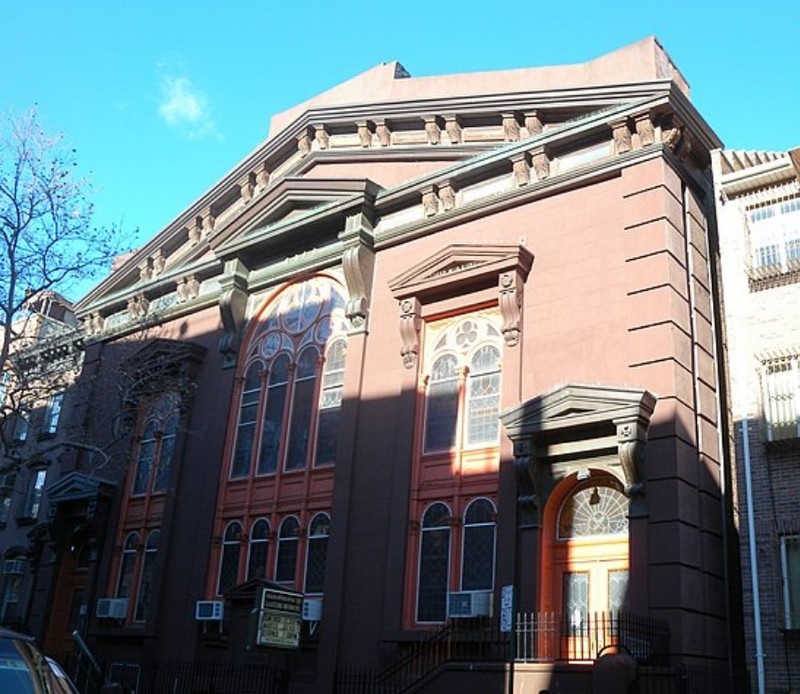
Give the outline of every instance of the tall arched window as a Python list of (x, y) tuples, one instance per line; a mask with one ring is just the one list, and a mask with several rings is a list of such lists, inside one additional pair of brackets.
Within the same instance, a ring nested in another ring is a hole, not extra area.
[(425, 424), (423, 448), (426, 453), (446, 451), (454, 447), (473, 447), (497, 444), (499, 428), (498, 417), (500, 401), (500, 331), (485, 317), (471, 317), (449, 323), (440, 334), (427, 361), (430, 365), (426, 397)]
[(268, 557), (268, 539), (270, 528), (268, 521), (262, 518), (257, 520), (252, 526), (250, 534), (248, 560), (247, 580), (265, 577)]
[[(332, 413), (338, 406), (335, 392), (336, 370), (331, 366), (330, 377), (325, 359), (335, 359), (344, 352), (327, 349), (347, 334), (343, 298), (335, 283), (327, 279), (318, 277), (291, 286), (281, 293), (264, 314), (248, 343), (243, 361), (244, 377), (239, 402), (237, 434), (231, 457), (230, 477), (235, 478), (245, 477), (255, 468), (256, 475), (303, 469), (311, 462), (314, 445), (314, 433), (319, 430), (321, 447), (316, 458), (317, 463), (330, 463), (335, 461), (336, 425), (331, 426), (332, 414), (318, 417), (317, 410), (329, 409)], [(268, 371), (267, 378), (260, 378), (256, 375), (263, 368)], [(260, 427), (255, 421), (261, 416)]]
[(139, 622), (146, 622), (152, 599), (153, 588), (158, 549), (160, 538), (160, 530), (156, 529), (149, 532), (146, 542), (139, 582), (139, 588), (137, 594), (136, 606), (134, 614), (134, 621)]
[(462, 591), (492, 590), (494, 581), (496, 527), (494, 518), (495, 510), (493, 503), (487, 499), (476, 499), (470, 503), (464, 515), (461, 583)]
[(237, 585), (239, 561), (241, 552), (242, 526), (238, 521), (233, 521), (228, 524), (224, 532), (222, 546), (222, 554), (221, 559), (217, 593), (223, 595)]
[(116, 594), (118, 598), (130, 598), (132, 594), (136, 564), (137, 550), (140, 541), (138, 533), (132, 532), (126, 538), (123, 547)]
[(174, 451), (178, 420), (178, 410), (179, 400), (177, 396), (171, 393), (167, 393), (148, 406), (141, 431), (136, 458), (134, 477), (131, 487), (131, 495), (141, 495), (149, 493), (162, 493), (166, 490)]
[(263, 421), (261, 445), (258, 466), (258, 474), (272, 473), (276, 471), (279, 456), (287, 394), (289, 374), (289, 358), (287, 354), (279, 354), (271, 364), (267, 389), (267, 399)]
[(294, 582), (296, 573), (298, 549), (299, 521), (293, 516), (289, 516), (282, 521), (278, 536), (278, 544), (275, 571), (275, 581), (286, 583)]
[(314, 399), (316, 388), (316, 379), (318, 354), (313, 347), (306, 347), (301, 354), (296, 364), (292, 408), (292, 412), (289, 425), (288, 446), (286, 461), (286, 470), (299, 469), (305, 467), (308, 459), (308, 448)]
[(327, 351), (323, 371), (320, 391), (315, 462), (317, 466), (335, 463), (337, 454), (338, 432), (343, 391), (346, 344), (345, 339), (338, 339), (331, 344)]
[(233, 456), (232, 471), (232, 476), (237, 477), (247, 475), (249, 468), (255, 436), (258, 410), (258, 405), (261, 387), (261, 375), (264, 365), (256, 360), (247, 370), (242, 390), (236, 439), (236, 444)]
[(324, 584), (330, 521), (329, 515), (320, 512), (312, 519), (308, 536), (305, 581), (305, 593), (323, 593)]
[(434, 503), (425, 512), (422, 519), (421, 530), (418, 588), (417, 611), (417, 622), (440, 622), (445, 620), (446, 614), (449, 574), (450, 540), (451, 529), (449, 524), (450, 516), (449, 508), (444, 503)]

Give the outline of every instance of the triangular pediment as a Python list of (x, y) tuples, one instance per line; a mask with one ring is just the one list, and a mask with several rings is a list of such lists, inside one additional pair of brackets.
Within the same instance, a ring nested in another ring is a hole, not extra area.
[(524, 402), (502, 413), (501, 418), (510, 438), (534, 435), (539, 432), (595, 426), (610, 426), (622, 421), (641, 421), (648, 422), (655, 406), (656, 398), (646, 390), (598, 385), (566, 384)]
[(56, 504), (64, 502), (79, 500), (88, 500), (103, 496), (110, 496), (113, 492), (116, 485), (110, 481), (77, 472), (67, 474), (47, 489), (47, 495), (51, 503)]
[(523, 246), (504, 245), (454, 244), (449, 246), (390, 281), (389, 285), (393, 294), (398, 299), (410, 296), (420, 296), (434, 292), (449, 284), (465, 282), (470, 284), (483, 283), (490, 284), (496, 282), (499, 274), (514, 269), (520, 269), (526, 278), (533, 262), (533, 255)]
[(224, 255), (228, 247), (252, 243), (266, 235), (274, 234), (284, 227), (289, 228), (298, 223), (305, 222), (314, 217), (324, 217), (329, 214), (335, 214), (338, 209), (349, 204), (359, 204), (367, 198), (373, 199), (378, 190), (377, 186), (367, 179), (342, 179), (287, 177), (251, 203), (238, 214), (217, 227), (210, 241), (211, 248), (220, 255)]

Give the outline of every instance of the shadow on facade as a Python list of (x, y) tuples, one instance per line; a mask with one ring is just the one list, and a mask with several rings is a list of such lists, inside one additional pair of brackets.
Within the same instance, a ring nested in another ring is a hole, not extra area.
[[(410, 628), (419, 586), (420, 518), (411, 515), (423, 487), (413, 484), (419, 451), (422, 398), (415, 389), (370, 402), (343, 397), (336, 466), (278, 473), (285, 494), (272, 502), (275, 514), (295, 514), (305, 522), (317, 510), (331, 511), (322, 621), (312, 629), (304, 623), (299, 650), (263, 650), (253, 646), (250, 598), (225, 601), (225, 618), (217, 623), (195, 621), (195, 602), (209, 598), (222, 538), (215, 533), (219, 485), (239, 398), (234, 369), (221, 369), (217, 333), (189, 334), (186, 326), (161, 326), (146, 339), (89, 344), (83, 374), (68, 395), (64, 435), (97, 446), (103, 453), (67, 446), (58, 454), (59, 478), (48, 481), (49, 515), (27, 537), (33, 584), (23, 624), (61, 658), (73, 651), (68, 634), (76, 627), (96, 654), (109, 662), (199, 661), (273, 666), (282, 672), (269, 691), (387, 691), (393, 677), (414, 677), (419, 691), (522, 691), (556, 691), (572, 680), (591, 688), (590, 664), (603, 646), (624, 645), (644, 666), (665, 666), (677, 678), (685, 665), (699, 668), (718, 678), (730, 673), (729, 653), (737, 651), (734, 613), (725, 596), (737, 597), (729, 570), (735, 563), (736, 536), (726, 535), (722, 516), (731, 514), (717, 480), (718, 468), (697, 451), (697, 431), (681, 417), (664, 414), (646, 390), (567, 384), (504, 411), (498, 470), (430, 481), (424, 498), (464, 509), (471, 498), (486, 497), (497, 503), (492, 619), (468, 618)], [(171, 459), (163, 491), (130, 499), (143, 439), (143, 410), (163, 392), (181, 391)], [(462, 544), (449, 543), (446, 592), (460, 590), (464, 563)], [(127, 589), (130, 602), (123, 617), (97, 617), (98, 599), (115, 597)], [(309, 556), (306, 527), (295, 544), (297, 567)], [(329, 497), (315, 487), (316, 478), (334, 474)], [(274, 567), (281, 537), (271, 534), (268, 564)], [(121, 583), (128, 557), (133, 563), (131, 586)], [(507, 585), (514, 607), (505, 608), (500, 595)], [(450, 532), (463, 529), (463, 519), (452, 515)], [(302, 478), (306, 481), (301, 495), (289, 482)], [(156, 546), (146, 544), (153, 530), (161, 532)], [(511, 618), (510, 631), (500, 631), (500, 621)], [(146, 610), (136, 615), (145, 589)], [(125, 547), (134, 532), (139, 542)]]

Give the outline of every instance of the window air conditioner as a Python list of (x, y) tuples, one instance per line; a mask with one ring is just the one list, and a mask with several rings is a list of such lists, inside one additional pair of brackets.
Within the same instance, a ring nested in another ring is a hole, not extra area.
[(6, 575), (21, 575), (25, 573), (26, 565), (26, 560), (22, 557), (17, 559), (13, 559), (5, 560), (4, 564), (3, 573)]
[(489, 591), (462, 591), (448, 593), (448, 618), (467, 618), (481, 616), (491, 616), (492, 608), (492, 593)]
[(196, 621), (222, 621), (224, 612), (224, 601), (218, 601), (200, 600), (196, 602), (195, 617)]
[(302, 609), (302, 620), (310, 622), (317, 622), (321, 621), (322, 613), (322, 598), (307, 598), (303, 600)]
[(97, 601), (96, 614), (97, 618), (105, 618), (123, 620), (126, 618), (128, 609), (128, 598), (102, 598)]

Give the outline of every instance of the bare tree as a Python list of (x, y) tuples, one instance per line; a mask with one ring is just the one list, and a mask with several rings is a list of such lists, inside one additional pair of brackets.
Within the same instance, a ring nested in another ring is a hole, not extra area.
[(8, 115), (0, 119), (0, 365), (2, 372), (0, 407), (0, 441), (6, 448), (25, 423), (30, 408), (46, 406), (48, 399), (66, 388), (80, 367), (80, 337), (69, 302), (61, 295), (109, 270), (112, 259), (121, 252), (123, 241), (117, 227), (99, 227), (92, 224), (91, 188), (88, 181), (78, 176), (75, 150), (66, 146), (62, 138), (48, 135), (40, 127), (35, 110), (18, 116)]

